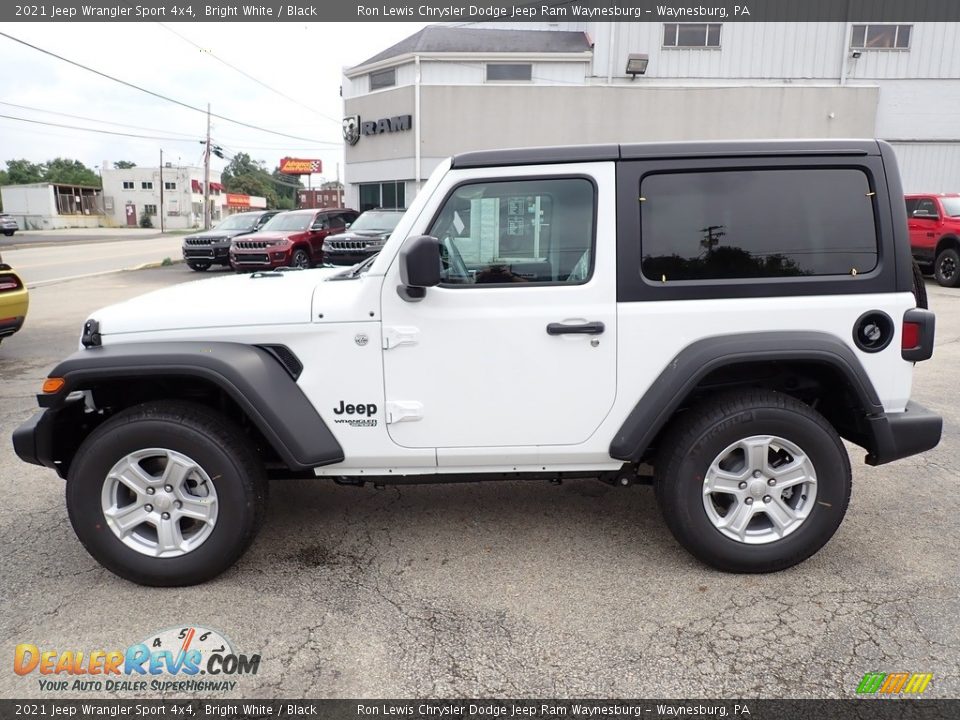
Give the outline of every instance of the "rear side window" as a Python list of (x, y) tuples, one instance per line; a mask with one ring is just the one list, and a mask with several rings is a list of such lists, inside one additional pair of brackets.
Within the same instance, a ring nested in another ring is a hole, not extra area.
[(754, 169), (649, 174), (641, 179), (641, 275), (653, 282), (861, 274), (876, 268), (878, 260), (878, 242), (871, 187), (864, 171), (846, 168), (800, 168), (796, 169)]

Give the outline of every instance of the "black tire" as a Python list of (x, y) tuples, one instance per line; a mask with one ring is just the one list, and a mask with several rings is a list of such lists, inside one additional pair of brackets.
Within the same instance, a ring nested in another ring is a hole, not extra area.
[(3, 231), (5, 236), (10, 237), (14, 235), (15, 231), (13, 230), (6, 230), (4, 231)]
[[(837, 433), (825, 418), (805, 404), (792, 397), (772, 391), (751, 389), (715, 396), (684, 412), (663, 438), (656, 466), (655, 493), (667, 525), (680, 544), (702, 562), (723, 571), (753, 573), (774, 572), (796, 565), (816, 553), (835, 533), (845, 514), (851, 490), (851, 472), (848, 454)], [(816, 497), (806, 518), (793, 532), (765, 544), (749, 544), (731, 538), (721, 532), (706, 514), (703, 489), (708, 468), (723, 451), (738, 440), (761, 435), (775, 436), (794, 443), (811, 459), (816, 476)]]
[[(266, 511), (267, 485), (265, 470), (242, 430), (226, 417), (201, 405), (174, 401), (148, 402), (122, 411), (100, 426), (84, 441), (71, 464), (66, 485), (66, 501), (70, 519), (78, 538), (92, 556), (113, 573), (139, 584), (153, 586), (186, 586), (204, 582), (218, 575), (231, 566), (251, 543), (262, 522)], [(213, 481), (217, 499), (217, 517), (209, 536), (196, 548), (176, 557), (153, 557), (129, 547), (108, 527), (101, 501), (101, 496), (107, 476), (117, 462), (131, 453), (148, 448), (164, 448), (184, 454), (196, 462)]]
[(946, 248), (937, 255), (934, 266), (934, 276), (936, 280), (941, 286), (953, 288), (960, 287), (960, 254), (955, 248)]
[(925, 283), (921, 269), (918, 263), (914, 260), (912, 263), (913, 279), (913, 292), (916, 302), (917, 308), (927, 309), (929, 306)]
[(210, 266), (210, 263), (201, 263), (189, 262), (188, 265), (191, 270), (199, 272), (204, 272), (208, 270)]
[(306, 250), (299, 248), (292, 253), (289, 267), (299, 267), (305, 269), (309, 269), (311, 264), (309, 255)]

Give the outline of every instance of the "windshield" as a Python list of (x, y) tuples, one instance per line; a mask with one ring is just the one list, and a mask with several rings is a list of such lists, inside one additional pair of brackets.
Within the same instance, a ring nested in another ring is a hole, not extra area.
[(960, 198), (941, 198), (941, 203), (946, 214), (951, 217), (960, 217)]
[(253, 228), (259, 215), (249, 215), (242, 214), (231, 216), (220, 223), (213, 229), (217, 230), (249, 230)]
[(294, 231), (307, 229), (310, 223), (313, 218), (312, 214), (283, 213), (274, 217), (263, 226), (262, 231)]
[(403, 211), (367, 211), (358, 217), (351, 226), (349, 230), (378, 230), (386, 232), (392, 231), (396, 226), (403, 215)]

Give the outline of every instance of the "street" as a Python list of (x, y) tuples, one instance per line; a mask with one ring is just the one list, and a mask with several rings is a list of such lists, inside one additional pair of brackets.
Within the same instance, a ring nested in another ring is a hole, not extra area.
[(61, 242), (50, 241), (51, 235), (43, 236), (34, 245), (28, 235), (15, 236), (16, 244), (12, 247), (0, 247), (3, 261), (15, 269), (28, 287), (57, 282), (67, 279), (82, 277), (132, 268), (148, 263), (158, 263), (167, 258), (178, 260), (182, 258), (181, 249), (183, 238), (179, 235), (168, 236), (150, 235), (129, 240), (129, 233), (106, 243), (102, 236), (60, 234), (51, 236)]
[[(960, 358), (960, 293), (927, 283), (938, 324), (935, 358), (916, 368), (913, 399), (944, 415), (944, 440), (930, 453), (873, 469), (863, 465), (863, 450), (851, 448), (855, 485), (850, 510), (836, 537), (817, 555), (795, 568), (768, 576), (716, 573), (693, 560), (668, 534), (648, 486), (617, 488), (594, 481), (543, 482), (519, 481), (375, 488), (342, 487), (325, 480), (274, 480), (266, 524), (237, 566), (205, 586), (157, 590), (133, 585), (100, 568), (74, 537), (64, 505), (64, 484), (52, 471), (19, 462), (9, 436), (36, 408), (35, 396), (50, 366), (76, 348), (82, 322), (96, 307), (199, 277), (181, 264), (36, 287), (24, 330), (0, 345), (0, 375), (4, 380), (0, 422), (0, 630), (8, 664), (17, 643), (33, 643), (45, 650), (120, 650), (166, 629), (195, 625), (215, 629), (231, 640), (237, 652), (262, 655), (257, 675), (235, 675), (236, 689), (208, 695), (223, 697), (851, 697), (864, 672), (931, 672), (935, 679), (923, 697), (956, 697), (960, 691), (960, 578), (957, 573), (960, 502), (956, 487), (960, 448), (960, 411), (954, 403)], [(79, 693), (40, 690), (36, 673), (26, 677), (0, 672), (2, 697), (79, 697)], [(36, 279), (74, 271), (45, 264), (41, 256), (19, 255), (25, 275)], [(124, 692), (97, 692), (98, 696), (130, 697)]]

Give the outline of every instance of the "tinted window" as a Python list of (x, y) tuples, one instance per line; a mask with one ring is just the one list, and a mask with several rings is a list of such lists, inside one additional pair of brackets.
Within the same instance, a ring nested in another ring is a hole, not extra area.
[(594, 186), (584, 178), (557, 178), (502, 182), (492, 181), (459, 186), (445, 202), (429, 233), (440, 240), (443, 265), (442, 282), (455, 285), (474, 284), (584, 282), (589, 278), (592, 267), (594, 224)]
[(497, 63), (495, 64), (487, 64), (486, 69), (486, 79), (489, 81), (530, 81), (532, 77), (532, 64), (524, 64)]
[(919, 200), (915, 209), (916, 216), (936, 217), (939, 216), (936, 205), (932, 199), (925, 198)]
[(371, 91), (396, 85), (396, 68), (389, 68), (387, 69), (370, 73), (369, 78)]
[(647, 279), (658, 282), (730, 278), (845, 275), (868, 272), (877, 266), (878, 250), (871, 191), (866, 174), (856, 169), (753, 170), (651, 174), (640, 180), (642, 273)]

